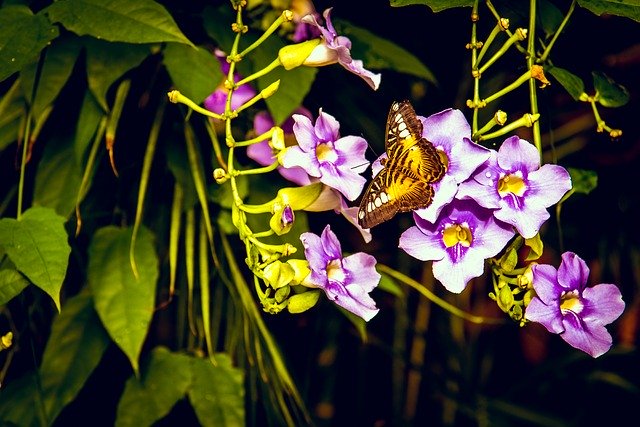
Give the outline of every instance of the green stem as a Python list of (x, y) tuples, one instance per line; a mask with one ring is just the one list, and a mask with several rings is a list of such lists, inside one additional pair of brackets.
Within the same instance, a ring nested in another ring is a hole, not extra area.
[(276, 59), (267, 66), (261, 70), (235, 83), (236, 88), (242, 85), (261, 77), (267, 74), (282, 65), (279, 59)]
[(545, 62), (553, 47), (556, 41), (564, 29), (573, 13), (576, 4), (576, 0), (573, 0), (568, 11), (560, 25), (554, 34), (551, 40), (538, 60), (539, 63)]
[[(472, 66), (472, 71), (474, 70), (473, 65), (477, 63), (477, 21), (479, 20), (478, 7), (479, 0), (474, 0), (471, 17), (472, 21), (472, 31), (471, 38), (472, 56), (471, 60)], [(477, 106), (480, 100), (480, 93), (479, 89), (480, 77), (477, 73), (472, 73), (474, 78), (473, 101), (472, 134), (476, 134), (478, 127), (478, 115), (479, 109)]]
[(487, 52), (488, 48), (491, 44), (497, 35), (502, 31), (504, 31), (504, 28), (500, 20), (498, 22), (492, 31), (483, 44), (480, 52), (477, 57), (473, 63), (473, 69), (478, 69), (479, 63)]
[(522, 85), (532, 78), (530, 71), (527, 71), (512, 83), (497, 92), (496, 92), (483, 100), (484, 104), (487, 104), (497, 99), (514, 90)]
[(254, 49), (261, 44), (276, 30), (282, 25), (282, 23), (290, 21), (293, 17), (292, 12), (286, 9), (257, 40), (245, 49), (245, 50), (238, 54), (239, 57), (242, 58), (249, 52)]
[(250, 169), (244, 170), (236, 170), (235, 173), (237, 175), (253, 175), (262, 174), (274, 171), (279, 166), (281, 165), (279, 163), (276, 159), (276, 161), (271, 164), (271, 165), (259, 168)]
[[(530, 71), (535, 64), (535, 63), (536, 15), (536, 0), (530, 0), (530, 9), (527, 51), (527, 67)], [(531, 110), (531, 114), (535, 116), (539, 116), (538, 112), (536, 79), (530, 79), (529, 86)], [(533, 136), (533, 142), (537, 149), (540, 155), (540, 159), (542, 160), (542, 144), (541, 139), (540, 124), (537, 119), (533, 124), (532, 132)]]
[(30, 140), (30, 133), (32, 118), (32, 109), (28, 109), (27, 118), (25, 122), (25, 130), (24, 134), (21, 161), (20, 174), (18, 188), (17, 213), (15, 217), (19, 220), (21, 218), (23, 201), (25, 175), (28, 151), (28, 148)]
[(259, 143), (265, 140), (268, 140), (272, 138), (273, 132), (278, 128), (274, 126), (269, 130), (266, 132), (253, 138), (247, 140), (241, 141), (236, 141), (234, 145), (236, 147), (240, 147), (249, 146), (254, 144)]
[(450, 313), (460, 318), (476, 324), (503, 324), (503, 319), (488, 318), (481, 316), (477, 316), (466, 312), (460, 309), (440, 298), (427, 289), (418, 282), (403, 274), (383, 264), (378, 263), (376, 268), (382, 273), (386, 274), (401, 282), (406, 284), (416, 290), (431, 301)]
[(522, 41), (527, 37), (523, 29), (518, 28), (516, 31), (503, 45), (483, 66), (478, 69), (478, 73), (481, 75), (483, 73), (494, 63), (507, 52), (510, 47), (517, 41)]
[(181, 103), (187, 106), (193, 110), (197, 112), (206, 116), (221, 120), (225, 118), (223, 115), (217, 114), (203, 108), (196, 104), (191, 100), (176, 90), (174, 90), (168, 93), (169, 101), (173, 103)]

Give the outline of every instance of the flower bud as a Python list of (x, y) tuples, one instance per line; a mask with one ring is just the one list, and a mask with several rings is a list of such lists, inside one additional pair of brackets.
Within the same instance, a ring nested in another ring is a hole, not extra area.
[(213, 177), (217, 184), (222, 184), (227, 181), (228, 177), (228, 176), (225, 170), (221, 168), (215, 168), (213, 172)]
[(289, 265), (278, 260), (277, 260), (264, 267), (263, 274), (264, 279), (273, 289), (278, 289), (287, 285), (294, 279), (294, 269)]
[(273, 231), (278, 235), (282, 235), (288, 233), (292, 227), (295, 219), (295, 215), (293, 210), (289, 204), (283, 205), (276, 202), (274, 205), (273, 214), (270, 221), (270, 226)]
[(310, 40), (300, 43), (286, 46), (280, 49), (278, 54), (278, 58), (285, 69), (290, 70), (295, 68), (304, 64), (308, 57), (310, 56), (317, 46), (321, 45), (322, 40), (318, 38), (316, 39)]

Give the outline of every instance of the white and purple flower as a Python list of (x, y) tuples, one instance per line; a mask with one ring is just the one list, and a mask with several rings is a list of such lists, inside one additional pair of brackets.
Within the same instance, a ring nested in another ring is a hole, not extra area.
[(542, 324), (548, 331), (557, 334), (570, 345), (589, 354), (593, 357), (597, 357), (608, 351), (612, 344), (612, 337), (604, 326), (611, 323), (621, 315), (625, 307), (620, 291), (615, 284), (598, 284), (592, 287), (587, 287), (589, 270), (585, 262), (573, 252), (564, 252), (558, 271), (551, 265), (536, 265), (532, 266), (533, 278), (533, 287), (536, 293), (527, 306), (524, 317), (528, 320)]
[[(229, 91), (224, 85), (224, 80), (213, 93), (206, 98), (203, 103), (206, 109), (217, 114), (224, 114), (227, 98)], [(243, 84), (234, 90), (231, 102), (231, 108), (233, 111), (258, 94), (250, 84)], [(229, 71), (229, 65), (226, 61), (226, 54), (217, 48), (214, 53), (220, 64), (225, 80)], [(234, 82), (240, 81), (242, 77), (236, 73), (234, 75)]]
[(426, 220), (433, 223), (444, 206), (452, 201), (458, 190), (459, 184), (468, 179), (476, 169), (488, 159), (490, 155), (489, 150), (471, 141), (471, 131), (470, 126), (461, 111), (456, 109), (448, 109), (427, 117), (418, 116), (424, 126), (422, 136), (431, 142), (438, 151), (445, 164), (446, 173), (439, 182), (433, 184), (435, 194), (432, 203), (426, 208), (415, 210), (416, 214)]
[(330, 18), (331, 8), (327, 8), (323, 14), (326, 24), (326, 28), (319, 23), (316, 15), (312, 14), (307, 15), (302, 18), (301, 22), (311, 25), (320, 31), (323, 42), (314, 49), (304, 62), (304, 65), (311, 66), (322, 66), (332, 64), (337, 62), (346, 69), (364, 79), (372, 89), (377, 90), (380, 84), (381, 78), (381, 74), (375, 74), (370, 71), (365, 69), (361, 60), (352, 59), (350, 50), (352, 44), (348, 37), (337, 35)]
[(449, 292), (459, 293), (463, 291), (470, 279), (483, 275), (485, 260), (498, 254), (515, 234), (512, 228), (495, 220), (490, 211), (479, 206), (473, 201), (454, 200), (444, 208), (434, 224), (414, 214), (415, 225), (401, 234), (399, 247), (412, 256), (423, 261), (432, 260), (434, 277), (442, 283)]
[(367, 180), (359, 174), (365, 171), (369, 164), (365, 157), (365, 153), (368, 145), (362, 137), (354, 136), (340, 137), (339, 130), (340, 124), (334, 117), (321, 111), (314, 125), (308, 117), (301, 115), (293, 115), (294, 122), (293, 130), (299, 145), (287, 148), (282, 155), (281, 163), (286, 168), (301, 167), (312, 177), (318, 178), (322, 183), (339, 191), (349, 200), (353, 202), (360, 194)]
[(376, 260), (373, 256), (361, 252), (353, 254), (343, 258), (340, 242), (328, 224), (320, 236), (310, 232), (303, 233), (300, 238), (305, 249), (305, 256), (308, 262), (311, 273), (302, 281), (303, 285), (322, 289), (330, 300), (345, 309), (368, 321), (376, 315), (379, 310), (369, 294), (378, 284), (381, 277), (375, 268)]
[(544, 222), (550, 217), (547, 208), (558, 202), (566, 192), (571, 189), (571, 180), (568, 172), (562, 166), (547, 164), (541, 166), (539, 153), (533, 144), (514, 136), (505, 140), (498, 151), (491, 150), (491, 157), (476, 172), (472, 178), (461, 185), (456, 198), (472, 198), (482, 206), (494, 210), (494, 216), (499, 220), (513, 225), (524, 238), (531, 238), (535, 236)]
[[(247, 156), (263, 166), (271, 165), (277, 159), (274, 151), (267, 140), (251, 145), (247, 148)], [(280, 166), (277, 171), (286, 179), (299, 185), (307, 185), (314, 181), (301, 167), (295, 167), (287, 168)], [(266, 132), (274, 126), (273, 117), (266, 111), (260, 111), (254, 118), (254, 130), (256, 135), (260, 135)], [(280, 126), (284, 133), (285, 145), (290, 146), (295, 145), (295, 140), (293, 132), (294, 119), (290, 117)], [(299, 114), (307, 117), (311, 119), (312, 115), (305, 107), (300, 107), (295, 110), (294, 114)]]

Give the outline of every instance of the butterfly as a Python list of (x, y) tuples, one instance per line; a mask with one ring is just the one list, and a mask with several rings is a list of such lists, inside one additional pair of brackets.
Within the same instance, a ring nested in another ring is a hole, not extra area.
[(399, 212), (406, 212), (429, 206), (433, 202), (434, 190), (432, 184), (441, 180), (445, 172), (445, 167), (433, 144), (422, 136), (423, 126), (410, 102), (405, 100), (391, 105), (386, 124), (386, 137), (385, 150), (388, 158), (381, 160), (382, 168), (369, 184), (360, 203), (358, 214), (358, 224), (364, 228), (370, 228), (390, 219)]

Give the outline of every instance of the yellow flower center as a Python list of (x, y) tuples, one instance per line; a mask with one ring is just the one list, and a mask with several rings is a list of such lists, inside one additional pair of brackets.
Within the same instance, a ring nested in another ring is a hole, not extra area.
[(342, 268), (341, 259), (335, 259), (330, 261), (327, 265), (326, 269), (327, 277), (330, 281), (335, 282), (344, 283), (346, 277)]
[(322, 162), (327, 162), (334, 163), (337, 159), (337, 155), (331, 143), (320, 143), (316, 148), (316, 155), (318, 160)]
[(578, 314), (582, 311), (583, 304), (578, 295), (577, 291), (573, 291), (565, 293), (561, 296), (560, 308), (562, 313), (565, 314), (568, 312), (572, 312)]
[(519, 172), (518, 173), (506, 175), (499, 180), (498, 185), (498, 192), (501, 197), (504, 197), (510, 193), (515, 195), (519, 197), (523, 196), (525, 191), (527, 188), (525, 183)]
[(449, 248), (459, 244), (465, 247), (470, 247), (472, 242), (473, 238), (471, 231), (466, 224), (453, 224), (445, 228), (442, 239), (446, 247)]

